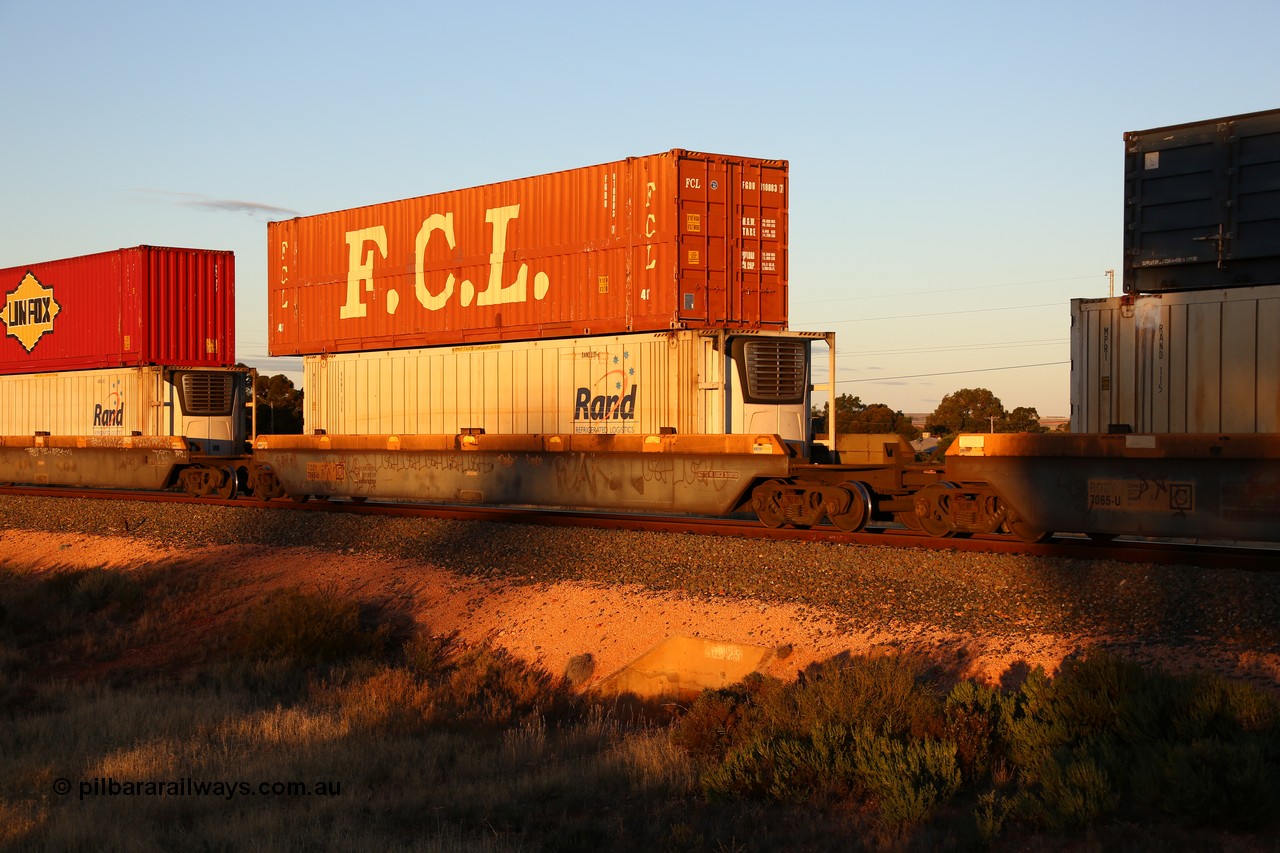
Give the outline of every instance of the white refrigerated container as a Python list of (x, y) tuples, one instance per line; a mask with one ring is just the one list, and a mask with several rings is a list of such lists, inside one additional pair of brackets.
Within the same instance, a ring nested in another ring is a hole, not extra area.
[(1105, 298), (1072, 300), (1071, 367), (1071, 430), (1076, 433), (1105, 432), (1117, 424), (1139, 433), (1280, 433), (1280, 285)]

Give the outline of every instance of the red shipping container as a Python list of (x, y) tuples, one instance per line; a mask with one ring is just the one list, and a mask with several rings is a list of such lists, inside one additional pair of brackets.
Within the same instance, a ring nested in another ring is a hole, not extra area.
[(0, 270), (1, 318), (5, 333), (0, 342), (0, 375), (148, 365), (183, 367), (226, 367), (234, 364), (234, 255), (228, 251), (141, 246)]
[(787, 329), (787, 162), (675, 150), (606, 164), (268, 224), (270, 351), (275, 356), (695, 328)]

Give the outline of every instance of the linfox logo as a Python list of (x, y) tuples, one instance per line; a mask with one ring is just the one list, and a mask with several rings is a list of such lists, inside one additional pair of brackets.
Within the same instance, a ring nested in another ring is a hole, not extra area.
[(4, 307), (0, 311), (0, 319), (6, 324), (6, 334), (15, 337), (29, 354), (43, 335), (53, 331), (54, 321), (62, 307), (55, 301), (52, 288), (45, 287), (29, 270), (16, 289), (6, 294)]
[[(431, 214), (423, 220), (415, 240), (414, 296), (422, 307), (435, 312), (442, 309), (457, 295), (462, 307), (496, 305), (527, 302), (529, 293), (529, 265), (521, 262), (513, 282), (503, 283), (508, 226), (519, 216), (520, 204), (486, 209), (485, 222), (491, 226), (489, 277), (486, 288), (479, 292), (470, 280), (458, 281), (454, 273), (448, 273), (442, 286), (438, 283), (432, 288), (427, 280), (426, 259), (427, 248), (433, 239), (442, 239), (453, 256), (459, 253), (455, 232), (453, 212)], [(384, 261), (388, 254), (387, 227), (379, 225), (345, 233), (348, 250), (348, 265), (346, 301), (338, 313), (341, 319), (360, 318), (367, 316), (368, 306), (361, 301), (361, 290), (374, 291), (374, 252)], [(550, 287), (550, 280), (546, 272), (537, 272), (533, 278), (532, 294), (535, 300), (543, 300)], [(387, 292), (385, 303), (387, 313), (395, 314), (401, 297), (394, 289)]]
[[(581, 358), (605, 360), (610, 368), (593, 384), (598, 388), (603, 386), (605, 393), (594, 393), (591, 387), (585, 386), (576, 388), (573, 417), (573, 421), (607, 422), (634, 421), (637, 395), (637, 386), (635, 382), (635, 367), (629, 364), (631, 354), (625, 350), (621, 355), (608, 356), (605, 352), (588, 351), (581, 354)], [(584, 425), (577, 430), (584, 432), (631, 432), (634, 428), (632, 424), (604, 424)]]

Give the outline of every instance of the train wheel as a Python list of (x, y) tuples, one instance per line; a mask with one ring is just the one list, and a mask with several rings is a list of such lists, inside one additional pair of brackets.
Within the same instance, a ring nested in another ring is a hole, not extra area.
[(198, 498), (212, 496), (216, 491), (213, 480), (216, 470), (200, 466), (193, 466), (183, 470), (180, 475), (180, 480), (185, 491), (188, 496)]
[(268, 465), (251, 465), (249, 476), (252, 496), (264, 502), (283, 496), (284, 492), (278, 479)]
[(839, 529), (845, 532), (856, 532), (862, 530), (866, 525), (871, 516), (872, 510), (872, 502), (870, 493), (866, 486), (860, 482), (853, 481), (842, 484), (842, 488), (850, 494), (850, 503), (847, 511), (840, 514), (829, 514), (832, 523)]
[(300, 494), (294, 495), (292, 494), (288, 496), (292, 501), (299, 504), (308, 502), (311, 497), (309, 494)]
[(223, 500), (231, 500), (236, 496), (238, 488), (238, 476), (235, 467), (228, 467), (221, 470), (225, 473), (225, 479), (221, 485), (216, 489), (216, 495)]
[(820, 490), (806, 490), (801, 496), (791, 519), (791, 525), (797, 529), (808, 529), (822, 520), (827, 513), (826, 508), (826, 499)]
[(781, 528), (786, 522), (785, 509), (782, 504), (783, 500), (783, 485), (780, 481), (772, 480), (759, 485), (752, 491), (752, 506), (759, 520), (769, 528)]
[(275, 489), (262, 487), (261, 483), (253, 489), (253, 496), (259, 500), (264, 502), (269, 501), (282, 496), (277, 486)]
[(926, 487), (916, 494), (915, 505), (917, 520), (922, 531), (931, 536), (938, 537), (947, 537), (955, 535), (955, 527), (950, 517), (950, 491), (955, 489), (955, 485), (948, 482), (940, 482)]
[(1052, 536), (1052, 531), (1043, 530), (1033, 526), (1009, 504), (1001, 498), (996, 497), (990, 513), (995, 517), (1004, 516), (997, 530), (1011, 535), (1025, 542), (1034, 544), (1046, 541)]
[(1037, 529), (1031, 526), (1022, 518), (1011, 512), (1003, 525), (1007, 532), (1019, 539), (1032, 544), (1044, 542), (1051, 538), (1052, 532)]
[(919, 532), (923, 529), (920, 524), (919, 518), (914, 511), (908, 512), (895, 512), (895, 520), (910, 530)]

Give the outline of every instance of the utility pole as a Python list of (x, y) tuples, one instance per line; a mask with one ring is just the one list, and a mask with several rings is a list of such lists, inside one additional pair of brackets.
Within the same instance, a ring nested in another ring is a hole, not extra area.
[(1107, 269), (1104, 274), (1109, 278), (1109, 296), (1114, 298), (1114, 277), (1115, 273), (1114, 269)]

